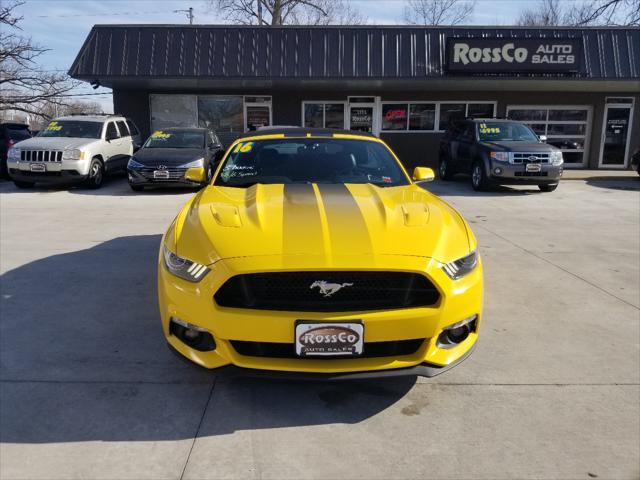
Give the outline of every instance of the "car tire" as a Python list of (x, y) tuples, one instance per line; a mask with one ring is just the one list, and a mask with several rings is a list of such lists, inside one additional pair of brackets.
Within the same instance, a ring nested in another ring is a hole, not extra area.
[(490, 186), (483, 164), (479, 161), (473, 163), (471, 174), (471, 183), (474, 190), (479, 191), (485, 191), (489, 190)]
[(144, 190), (144, 186), (138, 185), (129, 184), (130, 188), (134, 191), (136, 192), (140, 192)]
[(30, 182), (14, 180), (14, 182), (13, 182), (16, 187), (20, 189), (26, 189), (34, 187), (35, 183), (34, 182)]
[(88, 177), (85, 181), (85, 185), (89, 188), (93, 189), (97, 189), (101, 187), (103, 183), (104, 177), (104, 167), (102, 163), (98, 157), (94, 157), (91, 162), (89, 169)]
[(551, 192), (555, 190), (558, 186), (558, 184), (539, 184), (538, 187), (541, 192)]
[(443, 155), (440, 160), (440, 165), (439, 163), (438, 170), (439, 178), (445, 181), (451, 180), (453, 175), (448, 157)]

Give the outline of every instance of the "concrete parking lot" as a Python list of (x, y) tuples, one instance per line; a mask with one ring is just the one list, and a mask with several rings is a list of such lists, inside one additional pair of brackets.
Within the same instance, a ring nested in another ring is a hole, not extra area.
[(640, 181), (565, 181), (553, 194), (522, 187), (477, 194), (464, 181), (426, 185), (462, 211), (480, 240), (486, 275), (485, 318), (477, 350), (464, 364), (434, 379), (404, 378), (352, 383), (307, 383), (224, 378), (181, 362), (166, 349), (158, 321), (155, 289), (157, 248), (163, 231), (192, 192), (131, 192), (123, 179), (112, 179), (101, 191), (53, 189), (18, 190), (9, 182), (0, 182), (1, 298), (0, 339), (0, 478), (201, 479), (210, 478), (545, 479), (637, 479), (640, 474)]

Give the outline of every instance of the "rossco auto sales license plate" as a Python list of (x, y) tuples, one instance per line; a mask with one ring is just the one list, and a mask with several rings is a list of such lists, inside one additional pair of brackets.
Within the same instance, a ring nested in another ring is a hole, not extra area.
[(363, 353), (364, 335), (364, 325), (360, 322), (323, 322), (300, 320), (295, 324), (295, 339), (296, 355), (301, 356), (355, 356)]

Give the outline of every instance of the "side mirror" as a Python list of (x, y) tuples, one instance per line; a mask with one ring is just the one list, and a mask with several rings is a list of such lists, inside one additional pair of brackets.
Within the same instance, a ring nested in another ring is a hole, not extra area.
[(203, 167), (193, 167), (195, 168), (190, 168), (186, 171), (185, 175), (185, 179), (197, 183), (202, 183), (205, 179), (205, 171)]
[(544, 143), (545, 142), (547, 141), (547, 136), (545, 135), (540, 135), (539, 137), (540, 141)]
[(435, 175), (434, 171), (430, 168), (424, 167), (415, 167), (412, 178), (416, 182), (426, 182), (435, 180)]

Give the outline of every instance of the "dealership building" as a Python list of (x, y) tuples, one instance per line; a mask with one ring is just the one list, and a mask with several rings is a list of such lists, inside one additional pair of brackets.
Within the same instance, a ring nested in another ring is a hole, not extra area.
[(640, 145), (640, 28), (425, 27), (405, 26), (296, 26), (274, 27), (195, 25), (95, 25), (88, 36), (69, 71), (72, 77), (113, 89), (114, 112), (133, 118), (144, 135), (169, 126), (205, 126), (215, 130), (225, 143), (243, 132), (265, 125), (290, 125), (371, 131), (385, 140), (408, 167), (437, 164), (439, 140), (452, 120), (464, 118), (510, 118), (525, 122), (563, 151), (567, 168), (628, 168), (631, 155)]

